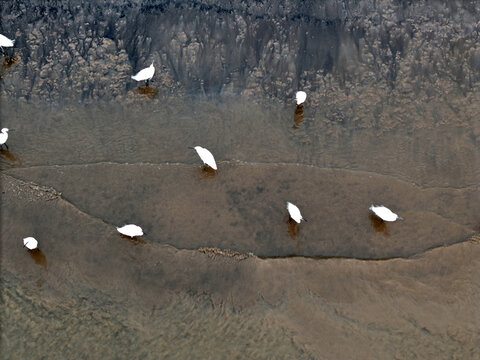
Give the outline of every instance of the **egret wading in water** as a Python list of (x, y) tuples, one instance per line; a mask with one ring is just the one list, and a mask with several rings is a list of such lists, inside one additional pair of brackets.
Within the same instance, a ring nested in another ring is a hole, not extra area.
[(38, 242), (35, 238), (31, 237), (28, 237), (23, 239), (24, 247), (25, 247), (30, 250), (33, 250), (37, 248), (38, 246)]
[(2, 149), (5, 144), (6, 149), (8, 149), (8, 144), (7, 146), (6, 142), (8, 138), (8, 132), (11, 131), (7, 128), (2, 128), (0, 135), (0, 149)]
[(295, 205), (289, 202), (287, 202), (286, 205), (287, 210), (291, 219), (293, 219), (295, 222), (300, 223), (301, 221), (302, 220), (306, 222), (307, 220), (302, 216), (300, 211), (298, 207)]
[(368, 209), (371, 210), (377, 216), (384, 221), (393, 222), (397, 220), (404, 220), (403, 218), (394, 213), (389, 209), (386, 207), (382, 205), (378, 206), (376, 206), (372, 204), (370, 208)]
[(133, 240), (133, 238), (138, 236), (142, 236), (143, 234), (142, 228), (136, 225), (132, 224), (127, 224), (129, 225), (125, 225), (122, 227), (117, 227), (117, 231), (121, 233), (123, 235), (131, 237)]
[(151, 65), (147, 68), (145, 68), (140, 71), (135, 75), (131, 76), (131, 78), (137, 81), (146, 81), (146, 86), (150, 85), (149, 84), (149, 81), (153, 78), (155, 71), (154, 65), (154, 61), (153, 59)]
[(3, 47), (13, 47), (14, 45), (15, 40), (12, 40), (1, 34), (0, 35), (0, 47), (2, 50), (2, 54), (4, 51)]
[(304, 91), (299, 91), (297, 92), (296, 93), (296, 98), (297, 106), (299, 106), (303, 104), (305, 102), (307, 95)]
[(194, 147), (190, 147), (190, 149), (194, 149), (197, 153), (203, 162), (214, 170), (217, 170), (217, 165), (213, 156), (211, 152), (205, 148), (204, 148), (200, 146), (196, 146)]

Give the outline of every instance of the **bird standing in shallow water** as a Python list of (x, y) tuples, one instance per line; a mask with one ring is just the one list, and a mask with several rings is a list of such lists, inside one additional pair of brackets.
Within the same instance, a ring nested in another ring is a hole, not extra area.
[(306, 99), (307, 95), (304, 91), (298, 91), (296, 94), (296, 99), (297, 105), (300, 105), (304, 103)]
[(8, 144), (7, 146), (6, 142), (8, 138), (8, 134), (9, 130), (8, 128), (4, 128), (1, 130), (0, 137), (0, 150), (5, 144), (5, 146), (8, 150)]
[(302, 221), (300, 220), (307, 221), (301, 214), (301, 213), (298, 207), (293, 204), (289, 202), (285, 203), (287, 204), (286, 207), (290, 217), (292, 219), (296, 222), (299, 223)]
[(33, 250), (37, 248), (38, 246), (38, 242), (35, 238), (31, 237), (28, 237), (23, 239), (24, 247), (25, 247), (30, 250)]
[(3, 53), (3, 50), (4, 52), (3, 47), (13, 47), (14, 45), (15, 40), (12, 40), (1, 34), (0, 35), (0, 49), (1, 47)]
[(217, 166), (214, 158), (211, 152), (205, 148), (204, 148), (200, 146), (194, 146), (196, 147), (191, 147), (191, 149), (194, 149), (200, 157), (204, 164), (210, 166), (212, 169), (217, 170)]
[(148, 68), (145, 68), (140, 71), (135, 75), (131, 76), (131, 78), (137, 81), (146, 81), (146, 86), (150, 85), (149, 84), (149, 82), (153, 77), (155, 72), (154, 63), (154, 59), (151, 64)]
[(404, 220), (403, 218), (394, 213), (389, 209), (386, 207), (382, 205), (378, 206), (376, 206), (372, 204), (370, 208), (369, 208), (372, 212), (376, 213), (374, 214), (383, 220), (383, 221), (387, 221), (392, 222), (398, 220)]
[(117, 231), (121, 233), (123, 235), (133, 238), (137, 236), (142, 236), (143, 234), (142, 228), (136, 225), (132, 224), (127, 224), (129, 225), (125, 225), (122, 227), (117, 227)]

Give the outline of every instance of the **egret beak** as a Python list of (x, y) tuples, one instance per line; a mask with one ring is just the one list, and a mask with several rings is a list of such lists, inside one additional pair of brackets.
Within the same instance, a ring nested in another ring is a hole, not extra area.
[(402, 220), (403, 222), (404, 218), (399, 216), (397, 218), (398, 220)]
[(195, 150), (195, 148), (193, 147), (188, 146), (190, 147), (187, 148)]
[(303, 221), (308, 222), (307, 219), (303, 218), (302, 219)]

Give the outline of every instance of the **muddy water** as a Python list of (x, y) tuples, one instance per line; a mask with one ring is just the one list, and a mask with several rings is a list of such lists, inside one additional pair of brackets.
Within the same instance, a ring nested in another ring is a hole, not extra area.
[[(386, 1), (314, 5), (285, 2), (265, 9), (262, 4), (222, 4), (142, 3), (75, 5), (73, 1), (60, 8), (7, 6), (2, 10), (6, 25), (17, 29), (18, 49), (1, 69), (1, 125), (14, 129), (8, 140), (9, 150), (1, 150), (2, 358), (207, 359), (342, 359), (479, 358), (480, 326), (479, 199), (480, 181), (478, 50), (474, 44), (478, 12), (474, 5), (443, 6), (435, 2), (403, 5)], [(128, 76), (152, 58), (158, 63), (156, 78), (149, 88), (132, 83)], [(402, 222), (384, 224), (367, 211), (371, 203), (385, 204), (406, 219)], [(220, 168), (216, 174), (203, 169), (197, 156), (188, 146), (203, 145), (213, 152)], [(142, 226), (147, 235), (134, 240), (120, 236), (114, 227), (132, 222)], [(297, 203), (308, 222), (297, 225), (288, 221), (284, 202)], [(308, 92), (307, 104), (297, 109), (292, 95), (299, 86)], [(21, 246), (22, 237), (36, 236), (41, 248), (31, 253)]]

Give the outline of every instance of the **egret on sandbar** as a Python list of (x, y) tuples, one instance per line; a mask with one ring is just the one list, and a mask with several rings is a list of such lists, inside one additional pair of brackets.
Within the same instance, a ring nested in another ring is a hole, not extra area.
[(0, 48), (2, 48), (2, 53), (3, 51), (3, 47), (13, 47), (14, 45), (15, 40), (12, 40), (1, 34), (0, 35)]
[(204, 163), (205, 164), (211, 167), (212, 169), (217, 170), (217, 166), (214, 158), (211, 152), (205, 148), (204, 148), (200, 146), (197, 146), (189, 148), (196, 150), (201, 159)]
[(394, 213), (389, 209), (386, 207), (382, 205), (378, 206), (376, 206), (372, 204), (370, 208), (368, 209), (375, 213), (375, 215), (382, 219), (383, 221), (387, 221), (392, 222), (397, 220), (404, 220), (403, 218)]
[(287, 210), (291, 219), (292, 219), (296, 222), (299, 223), (302, 221), (300, 220), (307, 221), (301, 214), (299, 208), (295, 205), (289, 202), (287, 202), (286, 205)]
[(5, 146), (8, 150), (8, 144), (7, 146), (6, 142), (8, 138), (8, 134), (9, 130), (8, 128), (2, 128), (0, 135), (0, 150), (5, 144)]
[(296, 99), (297, 105), (299, 105), (303, 104), (306, 99), (307, 95), (304, 91), (298, 91), (296, 94)]
[(124, 235), (131, 237), (132, 239), (137, 236), (142, 236), (143, 234), (142, 228), (136, 225), (132, 224), (127, 224), (129, 225), (125, 225), (122, 227), (117, 227), (117, 231)]
[(155, 72), (154, 64), (154, 60), (153, 59), (151, 65), (147, 68), (145, 68), (140, 71), (135, 75), (131, 76), (131, 78), (137, 81), (146, 81), (146, 86), (148, 86), (149, 82), (153, 77)]
[(24, 247), (28, 248), (29, 250), (33, 250), (37, 248), (38, 246), (38, 242), (35, 238), (31, 237), (28, 237), (23, 239)]

